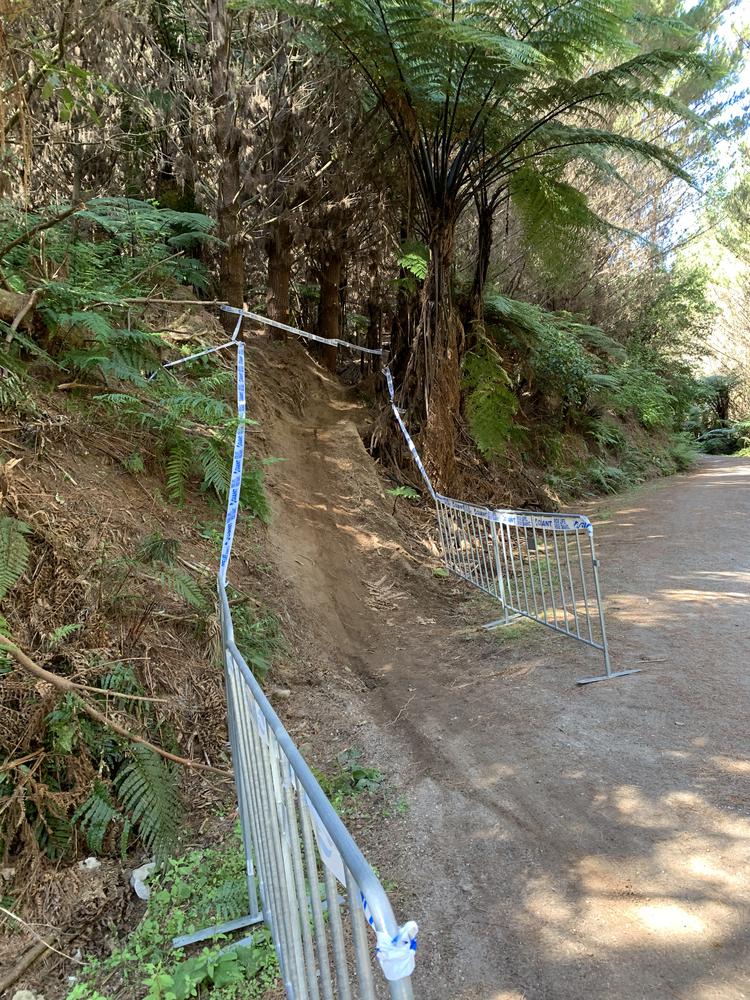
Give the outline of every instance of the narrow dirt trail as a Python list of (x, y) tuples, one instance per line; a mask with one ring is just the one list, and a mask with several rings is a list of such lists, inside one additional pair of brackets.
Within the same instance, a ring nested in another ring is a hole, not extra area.
[(362, 682), (356, 695), (329, 696), (331, 716), (359, 727), (358, 740), (404, 792), (410, 808), (375, 848), (375, 862), (397, 883), (404, 914), (422, 924), (416, 995), (431, 1000), (577, 1000), (581, 998), (726, 1000), (750, 997), (750, 836), (747, 723), (750, 635), (750, 460), (706, 459), (696, 471), (618, 497), (596, 515), (614, 665), (643, 667), (643, 674), (576, 689), (575, 678), (598, 671), (597, 654), (536, 626), (488, 635), (477, 630), (489, 610), (462, 585), (435, 577), (409, 554), (352, 421), (358, 410), (345, 391), (294, 352), (287, 352), (283, 376), (293, 369), (305, 399), (296, 415), (279, 406), (269, 444), (286, 461), (275, 468), (276, 514), (271, 532), (279, 567), (309, 624), (311, 643), (330, 650)]

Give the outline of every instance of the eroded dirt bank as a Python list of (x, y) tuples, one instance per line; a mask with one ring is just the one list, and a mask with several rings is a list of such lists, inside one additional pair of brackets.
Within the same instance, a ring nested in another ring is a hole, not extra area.
[[(405, 541), (354, 428), (358, 408), (345, 392), (300, 355), (291, 367), (303, 384), (294, 418), (282, 407), (268, 434), (271, 452), (286, 459), (271, 473), (276, 512), (271, 541), (297, 613), (309, 622), (311, 645), (346, 668), (352, 686), (325, 695), (331, 737), (349, 732), (403, 789), (410, 806), (403, 819), (390, 823), (385, 843), (373, 830), (369, 853), (383, 874), (396, 880), (403, 915), (422, 924), (417, 984), (419, 997), (470, 1000), (575, 1000), (582, 998), (726, 1000), (750, 996), (750, 911), (747, 720), (750, 635), (750, 460), (707, 459), (692, 473), (648, 486), (609, 503), (597, 517), (613, 657), (618, 666), (643, 666), (642, 674), (578, 689), (574, 679), (597, 670), (596, 654), (534, 626), (488, 636), (475, 631), (487, 612), (463, 586), (433, 576), (427, 539)], [(290, 727), (299, 741), (308, 723), (294, 724), (296, 695), (290, 708)], [(289, 354), (278, 384), (289, 384)]]

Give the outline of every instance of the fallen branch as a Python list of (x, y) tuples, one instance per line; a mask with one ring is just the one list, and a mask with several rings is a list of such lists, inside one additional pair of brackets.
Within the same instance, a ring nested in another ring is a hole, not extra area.
[[(231, 777), (231, 773), (200, 762), (173, 754), (130, 731), (119, 723), (103, 714), (82, 697), (80, 693), (85, 687), (53, 673), (38, 665), (8, 639), (0, 634), (0, 649), (6, 650), (23, 670), (35, 677), (48, 683), (66, 693), (75, 693), (82, 709), (92, 718), (127, 739), (144, 746), (166, 759), (192, 769), (203, 770), (226, 777)], [(122, 695), (110, 691), (105, 693), (111, 696), (122, 697)]]
[(8, 333), (5, 338), (5, 343), (10, 343), (15, 333), (26, 316), (33, 308), (40, 295), (41, 289), (35, 288), (24, 305), (16, 315), (12, 322)]
[(9, 251), (22, 244), (40, 232), (53, 227), (66, 219), (72, 215), (86, 208), (86, 203), (82, 202), (67, 209), (55, 216), (41, 221), (27, 230), (10, 242), (0, 247), (0, 258), (5, 257)]
[(9, 973), (0, 980), (0, 994), (5, 995), (10, 989), (30, 967), (35, 962), (51, 948), (46, 942), (40, 940), (31, 948), (26, 952)]

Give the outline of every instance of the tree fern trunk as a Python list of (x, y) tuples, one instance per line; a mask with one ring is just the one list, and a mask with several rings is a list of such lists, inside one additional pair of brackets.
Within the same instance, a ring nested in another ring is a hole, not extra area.
[(441, 214), (432, 229), (429, 270), (422, 290), (419, 322), (412, 336), (411, 347), (402, 377), (404, 389), (402, 399), (407, 402), (409, 424), (419, 437), (419, 447), (428, 469), (438, 487), (447, 488), (455, 477), (456, 422), (460, 411), (460, 355), (463, 348), (463, 326), (454, 306), (451, 289), (454, 247), (455, 221)]
[[(339, 337), (340, 301), (340, 287), (342, 271), (342, 257), (339, 251), (332, 250), (327, 252), (320, 270), (319, 285), (320, 283), (319, 334), (327, 339), (335, 339)], [(337, 354), (337, 347), (324, 345), (322, 349), (322, 357), (324, 365), (332, 372), (336, 372)]]
[[(268, 316), (279, 322), (289, 324), (290, 303), (289, 294), (290, 287), (291, 255), (292, 240), (288, 221), (281, 219), (272, 225), (266, 244), (268, 260), (266, 302)], [(273, 339), (285, 339), (286, 335), (281, 331), (272, 331)]]
[(491, 205), (483, 205), (478, 212), (477, 255), (467, 317), (467, 322), (481, 321), (483, 317), (483, 299), (488, 273), (493, 240), (493, 220), (494, 210)]

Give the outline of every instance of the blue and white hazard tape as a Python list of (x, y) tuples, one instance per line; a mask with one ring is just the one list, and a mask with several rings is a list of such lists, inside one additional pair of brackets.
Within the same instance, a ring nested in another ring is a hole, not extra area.
[(414, 972), (417, 946), (418, 924), (414, 921), (408, 921), (400, 927), (396, 935), (392, 936), (384, 931), (376, 929), (373, 917), (370, 911), (364, 894), (360, 892), (360, 896), (366, 920), (376, 935), (376, 957), (387, 980), (396, 981), (407, 978)]
[(433, 499), (442, 499), (435, 491), (430, 479), (415, 445), (407, 429), (395, 400), (393, 380), (389, 367), (386, 366), (383, 370), (387, 385), (391, 408), (413, 458), (430, 494)]
[(220, 307), (222, 311), (238, 315), (242, 318), (246, 318), (251, 320), (283, 331), (308, 340), (332, 346), (337, 346), (372, 355), (382, 355), (382, 349), (369, 348), (336, 338), (326, 338), (310, 333), (258, 314), (232, 306), (224, 305)]
[(220, 563), (219, 578), (221, 585), (226, 587), (226, 578), (233, 542), (241, 495), (243, 465), (244, 459), (246, 405), (245, 382), (244, 345), (236, 340), (237, 352), (237, 411), (238, 423), (235, 435), (231, 476)]

